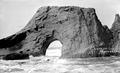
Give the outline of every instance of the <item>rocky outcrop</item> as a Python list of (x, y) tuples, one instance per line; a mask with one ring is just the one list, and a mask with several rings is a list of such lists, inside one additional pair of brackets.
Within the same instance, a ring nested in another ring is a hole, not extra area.
[(116, 14), (115, 17), (114, 24), (113, 22), (111, 30), (113, 34), (114, 39), (113, 37), (113, 39), (111, 43), (112, 43), (112, 50), (115, 51), (120, 52), (120, 18), (119, 14)]
[(113, 55), (104, 51), (111, 51), (111, 39), (113, 39), (113, 35), (111, 31), (109, 30), (107, 26), (103, 26), (99, 20), (95, 12), (95, 9), (91, 8), (82, 8), (74, 6), (64, 6), (60, 7), (54, 6), (49, 7), (49, 6), (47, 7), (41, 7), (36, 13), (27, 25), (22, 30), (15, 34), (11, 36), (0, 40), (0, 49), (4, 49), (9, 50), (9, 53), (14, 53), (12, 52), (18, 53), (27, 54), (35, 56), (45, 55), (47, 49), (50, 43), (56, 40), (59, 40), (62, 44), (62, 58), (66, 58), (85, 57), (95, 57), (108, 56), (108, 54), (110, 54), (109, 56)]
[(2, 58), (5, 60), (18, 60), (25, 59), (29, 59), (29, 55), (28, 54), (24, 54), (14, 53), (10, 53), (12, 54), (8, 54)]

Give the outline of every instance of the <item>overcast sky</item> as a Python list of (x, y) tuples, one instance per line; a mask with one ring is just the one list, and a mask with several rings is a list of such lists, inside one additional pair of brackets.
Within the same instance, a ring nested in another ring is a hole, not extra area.
[(2, 38), (10, 35), (16, 32), (17, 32), (25, 26), (32, 17), (38, 8), (42, 6), (52, 5), (57, 6), (55, 5), (59, 6), (70, 5), (74, 6), (87, 7), (91, 7), (96, 9), (97, 14), (99, 18), (102, 23), (102, 24), (107, 25), (110, 27), (114, 20), (114, 17), (116, 13), (120, 13), (120, 0), (0, 0), (0, 38)]

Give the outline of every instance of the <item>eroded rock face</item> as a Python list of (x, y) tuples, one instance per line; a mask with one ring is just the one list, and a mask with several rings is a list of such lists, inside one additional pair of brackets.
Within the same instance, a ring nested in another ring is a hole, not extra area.
[(120, 52), (120, 18), (119, 14), (116, 14), (115, 17), (114, 24), (113, 22), (111, 30), (113, 34), (113, 38), (114, 37), (112, 41), (113, 46), (112, 44), (112, 50), (115, 51)]
[(72, 6), (67, 6), (59, 7), (55, 6), (49, 7), (49, 6), (47, 7), (41, 7), (36, 13), (30, 21), (26, 26), (25, 28), (24, 28), (19, 32), (9, 37), (0, 40), (0, 49), (6, 49), (10, 51), (9, 53), (14, 53), (12, 52), (18, 53), (29, 54), (35, 56), (45, 55), (47, 49), (50, 43), (56, 40), (59, 40), (62, 44), (63, 45), (62, 50), (62, 58), (66, 58), (85, 57), (94, 57), (105, 56), (105, 54), (102, 54), (101, 51), (106, 51), (104, 50), (110, 51), (110, 43), (113, 36), (111, 32), (108, 28), (107, 26), (102, 26), (102, 25), (97, 16), (95, 12), (95, 9), (91, 8), (83, 8)]

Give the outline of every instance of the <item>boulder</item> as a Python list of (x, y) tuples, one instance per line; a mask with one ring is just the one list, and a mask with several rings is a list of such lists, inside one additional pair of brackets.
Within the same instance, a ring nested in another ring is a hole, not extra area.
[[(78, 58), (93, 57), (97, 57), (102, 56), (97, 53), (99, 53), (103, 54), (99, 51), (106, 51), (104, 50), (110, 51), (110, 43), (113, 36), (111, 32), (108, 28), (107, 26), (103, 26), (99, 20), (97, 16), (94, 8), (83, 8), (75, 6), (63, 6), (59, 7), (55, 6), (45, 6), (47, 7), (42, 7), (38, 9), (38, 10), (33, 17), (25, 27), (20, 31), (13, 35), (6, 38), (0, 40), (0, 49), (4, 49), (9, 50), (9, 53), (13, 52), (27, 54), (35, 56), (45, 55), (46, 53), (46, 51), (51, 42), (58, 40), (62, 43), (62, 53), (61, 58), (73, 58), (77, 57)], [(104, 56), (106, 55), (101, 55)]]
[(24, 54), (14, 53), (10, 53), (12, 54), (8, 54), (2, 58), (4, 59), (2, 60), (18, 60), (25, 59), (29, 59), (29, 55), (28, 54)]

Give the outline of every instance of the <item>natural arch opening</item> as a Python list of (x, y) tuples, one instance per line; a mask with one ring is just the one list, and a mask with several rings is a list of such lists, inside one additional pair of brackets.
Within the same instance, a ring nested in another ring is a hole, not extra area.
[(46, 56), (56, 56), (60, 57), (61, 56), (62, 44), (59, 40), (57, 40), (52, 42), (51, 42), (46, 51)]

